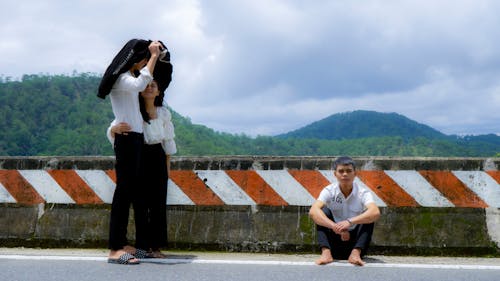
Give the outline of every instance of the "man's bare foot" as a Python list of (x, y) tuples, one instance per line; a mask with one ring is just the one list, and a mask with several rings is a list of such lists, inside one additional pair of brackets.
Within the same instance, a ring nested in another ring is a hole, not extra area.
[(316, 264), (319, 265), (324, 265), (333, 262), (333, 260), (330, 249), (326, 248), (322, 248), (322, 252), (320, 258), (315, 261)]
[(361, 259), (361, 250), (357, 248), (353, 249), (348, 259), (349, 262), (354, 265), (362, 266), (366, 263)]
[(341, 236), (341, 240), (344, 241), (349, 241), (350, 237), (350, 233), (347, 231), (343, 231), (345, 232), (342, 232), (340, 236)]

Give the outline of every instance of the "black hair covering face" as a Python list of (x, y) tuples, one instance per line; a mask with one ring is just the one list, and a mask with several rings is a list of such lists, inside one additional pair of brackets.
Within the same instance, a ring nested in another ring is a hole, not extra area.
[(119, 75), (127, 71), (136, 63), (140, 61), (145, 58), (150, 58), (150, 53), (148, 47), (152, 40), (130, 39), (124, 46), (114, 58), (111, 63), (106, 70), (101, 80), (98, 90), (97, 96), (103, 99), (109, 94)]
[[(154, 71), (153, 76), (158, 85), (158, 88), (160, 92), (160, 96), (163, 97), (165, 91), (168, 87), (172, 79), (173, 66), (170, 61), (170, 54), (167, 48), (164, 43), (160, 41), (162, 45), (165, 56), (157, 61)], [(160, 99), (163, 100), (163, 98)]]

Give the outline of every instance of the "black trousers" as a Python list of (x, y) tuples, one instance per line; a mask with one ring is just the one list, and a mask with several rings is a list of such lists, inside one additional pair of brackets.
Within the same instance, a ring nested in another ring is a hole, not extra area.
[(118, 134), (115, 137), (114, 148), (116, 159), (115, 165), (116, 177), (117, 182), (112, 201), (110, 221), (109, 243), (108, 247), (113, 250), (117, 250), (121, 249), (128, 244), (127, 239), (127, 229), (129, 218), (129, 211), (131, 203), (134, 208), (134, 215), (137, 204), (136, 199), (140, 192), (141, 183), (140, 179), (142, 174), (141, 169), (142, 153), (144, 140), (142, 134), (135, 133), (131, 132), (126, 135)]
[(167, 208), (166, 204), (167, 198), (167, 193), (168, 175), (166, 161), (166, 156), (161, 144), (148, 145), (144, 143), (143, 150), (142, 166), (143, 170), (143, 189), (139, 197), (139, 201), (138, 208), (134, 210), (141, 217), (140, 221), (140, 225), (136, 223), (136, 248), (149, 249), (157, 250), (167, 246), (168, 237), (167, 236)]
[[(350, 231), (350, 241), (342, 241), (341, 236), (337, 234), (331, 229), (318, 225), (317, 226), (318, 245), (322, 248), (326, 247), (330, 249), (332, 253), (332, 257), (335, 259), (347, 259), (355, 247), (361, 249), (361, 255), (364, 256), (367, 252), (372, 236), (374, 227), (374, 223), (370, 224), (362, 224), (356, 225), (354, 229)], [(330, 209), (325, 206), (322, 210), (329, 219), (334, 220)]]

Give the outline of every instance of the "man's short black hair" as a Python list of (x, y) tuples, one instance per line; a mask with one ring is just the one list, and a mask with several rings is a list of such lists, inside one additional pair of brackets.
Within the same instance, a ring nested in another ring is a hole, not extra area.
[(354, 160), (350, 157), (346, 156), (340, 156), (342, 157), (338, 157), (334, 162), (334, 164), (333, 169), (336, 170), (338, 165), (352, 165), (352, 166), (355, 171), (356, 167)]

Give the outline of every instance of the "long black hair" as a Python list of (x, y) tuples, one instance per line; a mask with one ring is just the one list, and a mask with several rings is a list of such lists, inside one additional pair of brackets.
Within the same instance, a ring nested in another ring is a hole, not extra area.
[[(140, 110), (143, 120), (149, 124), (151, 119), (149, 115), (146, 110), (145, 105), (145, 101), (141, 94), (139, 92), (139, 100)], [(163, 105), (164, 95), (164, 91), (160, 91), (159, 95), (155, 97), (154, 104), (155, 107), (158, 107)], [(158, 87), (158, 83), (154, 80), (153, 80), (157, 85)]]

